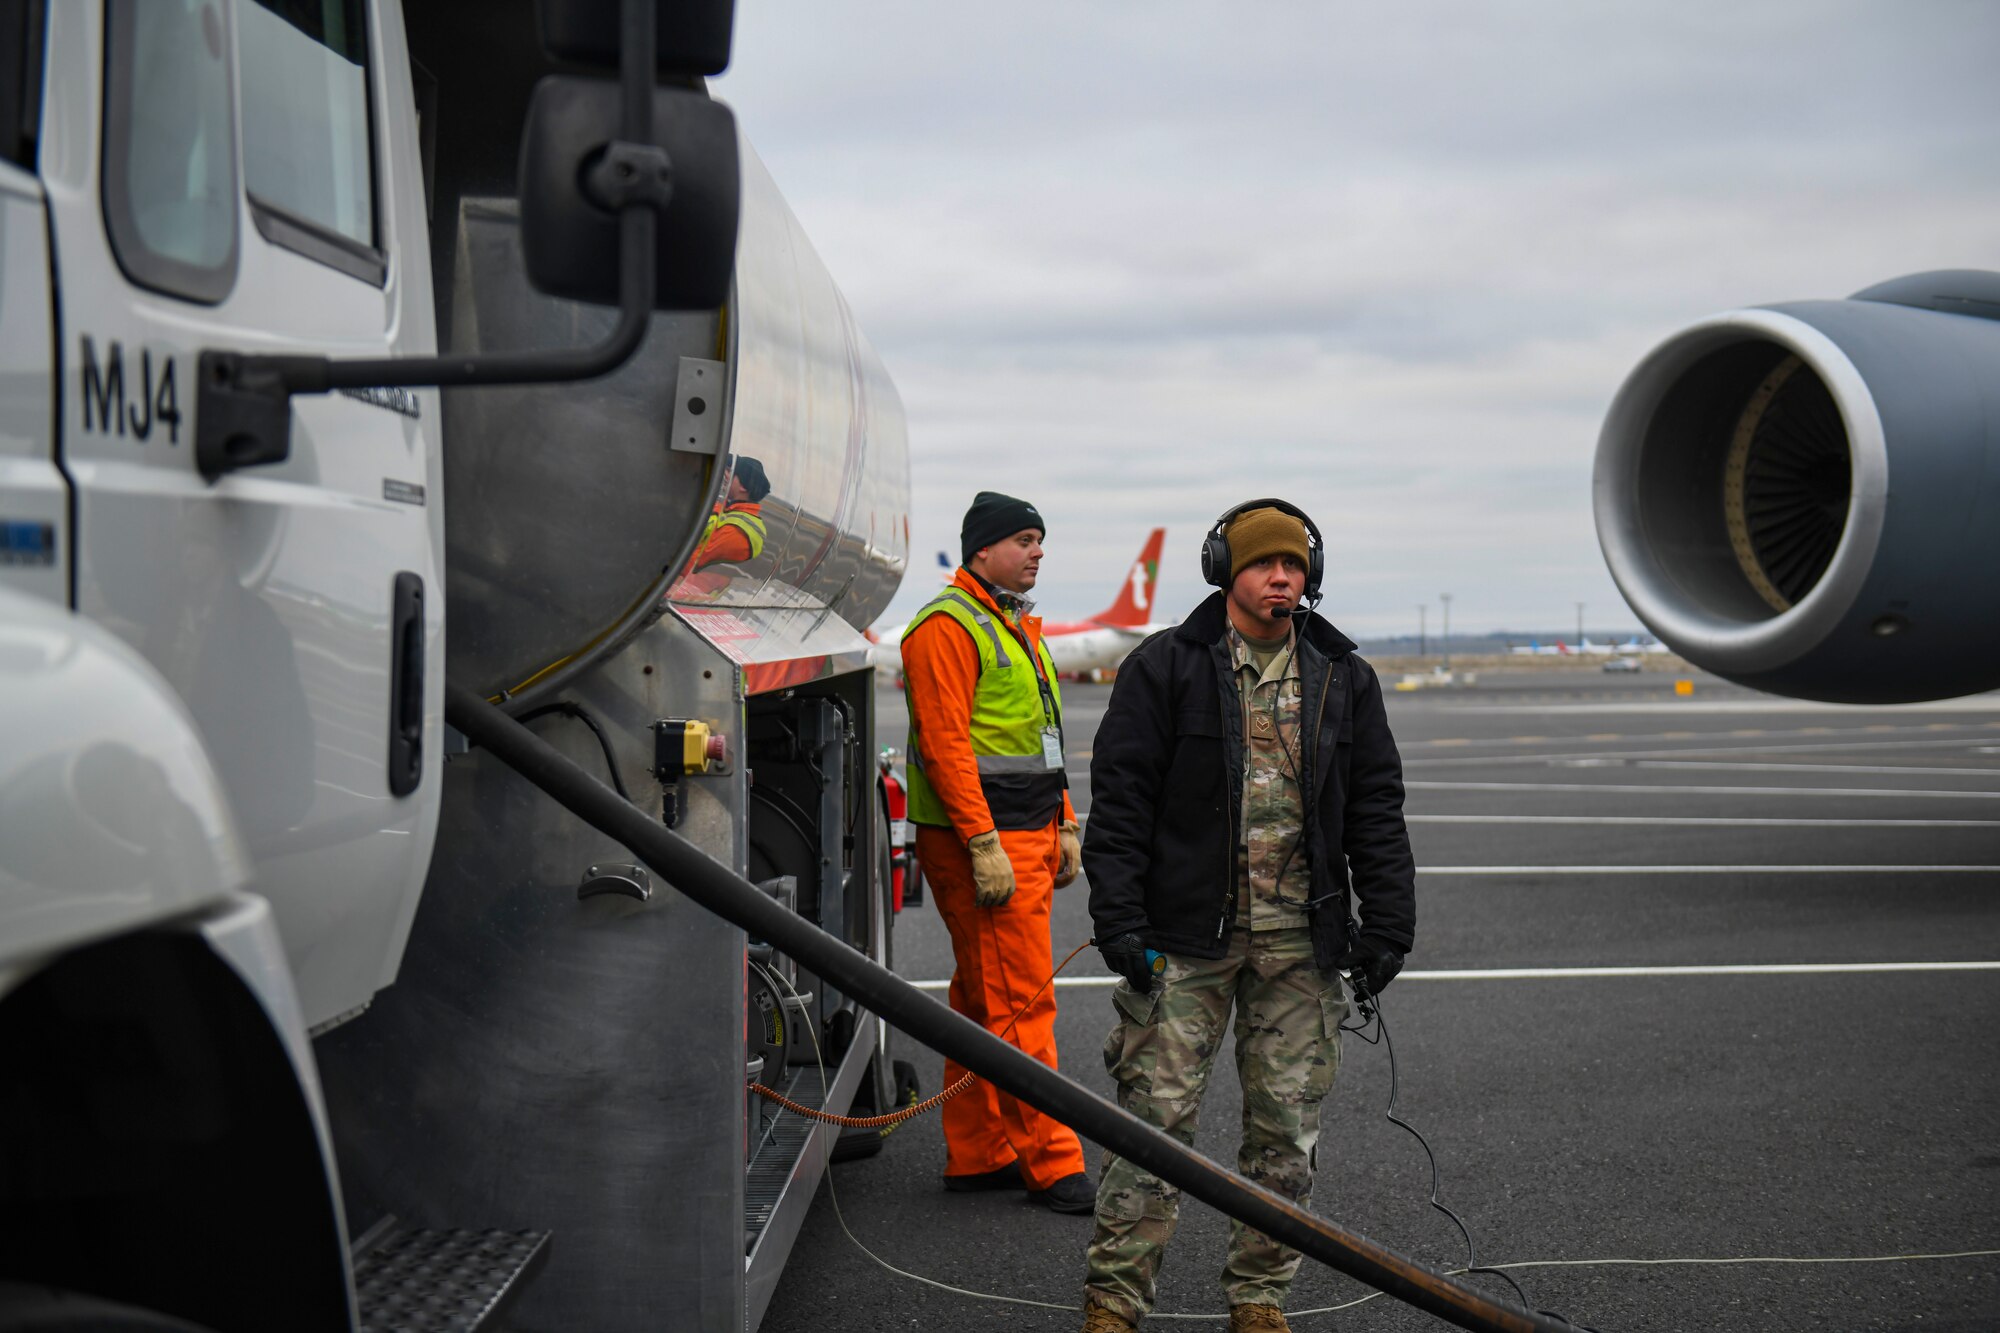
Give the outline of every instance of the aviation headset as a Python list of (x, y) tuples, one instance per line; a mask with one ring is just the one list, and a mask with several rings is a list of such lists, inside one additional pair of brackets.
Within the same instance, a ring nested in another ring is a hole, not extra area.
[(1231, 552), (1225, 532), (1231, 520), (1248, 511), (1263, 508), (1274, 508), (1300, 520), (1309, 534), (1309, 556), (1302, 605), (1315, 605), (1320, 599), (1325, 566), (1323, 537), (1310, 516), (1293, 504), (1277, 498), (1260, 498), (1238, 504), (1217, 518), (1203, 540), (1200, 557), (1201, 572), (1206, 583), (1226, 590), (1231, 584)]

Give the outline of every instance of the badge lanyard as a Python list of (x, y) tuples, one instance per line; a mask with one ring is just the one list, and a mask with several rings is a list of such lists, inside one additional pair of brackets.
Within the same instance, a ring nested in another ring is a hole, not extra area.
[(1062, 749), (1063, 741), (1059, 708), (1054, 699), (1051, 687), (1043, 669), (1044, 665), (1038, 642), (1031, 641), (1025, 630), (1010, 624), (1028, 651), (1044, 713), (1045, 725), (1042, 731), (1042, 753), (1045, 767), (1056, 771), (1063, 767)]

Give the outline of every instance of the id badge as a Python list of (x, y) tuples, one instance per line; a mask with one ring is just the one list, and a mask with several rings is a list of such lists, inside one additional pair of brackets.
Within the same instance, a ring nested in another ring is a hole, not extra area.
[(1055, 727), (1044, 727), (1042, 734), (1042, 750), (1045, 767), (1052, 770), (1061, 769), (1063, 765), (1062, 744), (1060, 732)]

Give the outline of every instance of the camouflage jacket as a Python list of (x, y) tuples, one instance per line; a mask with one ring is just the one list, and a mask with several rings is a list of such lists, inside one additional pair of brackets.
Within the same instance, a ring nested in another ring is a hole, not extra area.
[(1309, 921), (1304, 907), (1310, 895), (1310, 875), (1302, 843), (1304, 816), (1302, 793), (1303, 758), (1298, 741), (1303, 688), (1294, 640), (1261, 671), (1246, 640), (1231, 626), (1228, 636), (1244, 736), (1239, 842), (1235, 864), (1238, 924), (1257, 930), (1305, 927)]

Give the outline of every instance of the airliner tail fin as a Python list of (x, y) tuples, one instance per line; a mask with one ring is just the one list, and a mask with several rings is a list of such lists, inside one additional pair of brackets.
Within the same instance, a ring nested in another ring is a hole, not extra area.
[(1161, 527), (1152, 530), (1140, 554), (1129, 569), (1116, 599), (1108, 609), (1091, 619), (1099, 625), (1122, 628), (1141, 626), (1155, 621), (1154, 606), (1159, 566), (1166, 530)]

